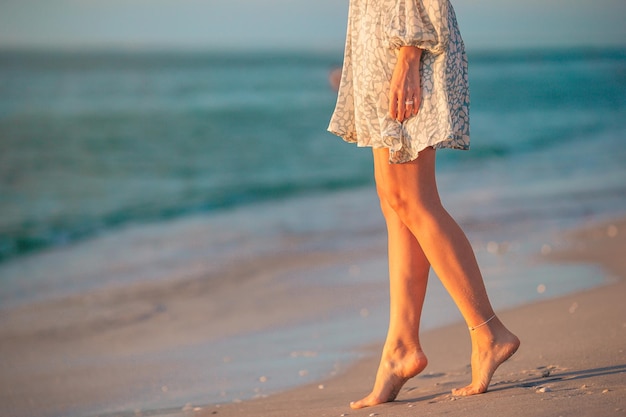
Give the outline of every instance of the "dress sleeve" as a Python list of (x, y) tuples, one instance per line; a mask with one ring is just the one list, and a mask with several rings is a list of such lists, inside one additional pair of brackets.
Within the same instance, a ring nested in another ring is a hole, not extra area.
[(415, 46), (435, 54), (445, 52), (449, 39), (448, 16), (448, 0), (395, 0), (392, 7), (387, 12), (385, 29), (389, 48), (395, 49), (404, 46)]

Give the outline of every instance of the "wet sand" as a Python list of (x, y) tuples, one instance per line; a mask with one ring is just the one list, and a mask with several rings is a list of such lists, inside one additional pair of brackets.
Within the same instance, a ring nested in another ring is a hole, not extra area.
[(366, 394), (372, 386), (381, 345), (372, 346), (365, 350), (368, 356), (341, 375), (331, 379), (263, 399), (235, 404), (209, 406), (190, 412), (197, 416), (261, 416), (265, 417), (324, 416), (441, 416), (445, 415), (482, 416), (626, 416), (626, 245), (626, 218), (570, 234), (570, 248), (549, 254), (550, 261), (561, 264), (586, 262), (599, 264), (612, 282), (602, 287), (501, 312), (500, 317), (522, 339), (522, 345), (517, 353), (498, 369), (486, 394), (458, 399), (450, 395), (450, 389), (470, 383), (469, 340), (466, 329), (461, 323), (425, 332), (423, 336), (424, 348), (430, 363), (423, 374), (407, 382), (395, 402), (360, 410), (350, 410), (348, 403)]
[[(349, 409), (348, 403), (366, 394), (372, 386), (381, 343), (361, 349), (363, 360), (340, 359), (335, 369), (320, 378), (309, 375), (310, 384), (293, 389), (259, 389), (259, 399), (216, 404), (207, 398), (205, 386), (215, 382), (215, 373), (206, 357), (229, 332), (265, 332), (277, 327), (332, 318), (344, 310), (372, 304), (384, 289), (377, 283), (364, 283), (356, 276), (353, 285), (313, 285), (303, 291), (302, 282), (295, 286), (293, 276), (311, 267), (338, 262), (333, 251), (316, 251), (287, 262), (269, 259), (252, 259), (231, 270), (228, 283), (216, 290), (214, 279), (182, 279), (173, 283), (139, 284), (4, 310), (0, 316), (0, 414), (10, 416), (92, 416), (96, 415), (217, 416), (411, 416), (415, 415), (514, 416), (599, 416), (626, 415), (626, 235), (626, 217), (569, 234), (567, 248), (552, 251), (546, 258), (555, 264), (590, 263), (602, 266), (597, 273), (607, 275), (609, 283), (598, 288), (502, 311), (499, 316), (523, 340), (519, 352), (495, 373), (489, 393), (469, 398), (453, 398), (449, 391), (470, 382), (468, 333), (461, 323), (423, 332), (422, 340), (430, 362), (423, 374), (407, 382), (396, 402), (357, 411)], [(378, 247), (370, 254), (358, 250), (342, 261), (358, 264), (380, 252)], [(258, 269), (260, 264), (266, 276), (246, 281), (246, 269)], [(302, 360), (315, 360), (316, 351), (302, 350), (291, 353)], [(259, 347), (242, 339), (240, 348), (255, 356)], [(272, 384), (261, 375), (251, 375), (261, 387)], [(255, 294), (254, 304), (240, 295)], [(225, 282), (224, 271), (217, 272), (221, 282)], [(229, 357), (218, 357), (219, 362), (229, 362)], [(245, 361), (231, 365), (245, 368)], [(340, 307), (336, 298), (347, 300)], [(306, 274), (299, 280), (311, 281)]]

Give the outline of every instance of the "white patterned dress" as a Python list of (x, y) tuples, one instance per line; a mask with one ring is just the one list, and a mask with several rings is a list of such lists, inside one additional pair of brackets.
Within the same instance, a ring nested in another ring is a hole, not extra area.
[[(350, 0), (347, 34), (343, 67), (337, 102), (328, 130), (346, 141), (377, 148), (390, 148), (390, 163), (402, 163), (416, 159), (419, 152), (427, 147), (469, 149), (469, 92), (466, 54), (453, 9), (448, 0)], [(400, 123), (389, 116), (388, 94), (399, 47), (406, 45), (423, 49), (421, 64), (421, 103), (418, 114)]]

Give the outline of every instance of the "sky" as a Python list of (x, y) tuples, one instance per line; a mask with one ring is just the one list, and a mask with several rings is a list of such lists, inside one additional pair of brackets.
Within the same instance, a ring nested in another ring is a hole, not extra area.
[[(228, 49), (341, 49), (344, 43), (348, 0), (24, 0), (0, 0), (0, 47), (77, 48), (87, 48)], [(593, 46), (626, 46), (626, 0), (452, 0), (467, 47), (473, 49)]]

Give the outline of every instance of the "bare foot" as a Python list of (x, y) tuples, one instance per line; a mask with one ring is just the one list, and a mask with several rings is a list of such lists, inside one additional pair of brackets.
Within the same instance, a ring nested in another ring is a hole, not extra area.
[(496, 320), (493, 325), (477, 329), (472, 332), (472, 356), (471, 360), (472, 376), (472, 383), (466, 387), (452, 390), (452, 394), (456, 396), (468, 396), (486, 392), (490, 383), (492, 377), (496, 369), (516, 352), (520, 344), (519, 339), (512, 333), (506, 329), (500, 321)]
[(421, 372), (427, 366), (427, 358), (419, 347), (409, 351), (406, 349), (396, 349), (390, 353), (391, 349), (384, 349), (382, 358), (377, 372), (376, 379), (372, 392), (361, 400), (349, 403), (351, 408), (356, 409), (372, 406), (395, 400), (402, 387), (408, 380)]

